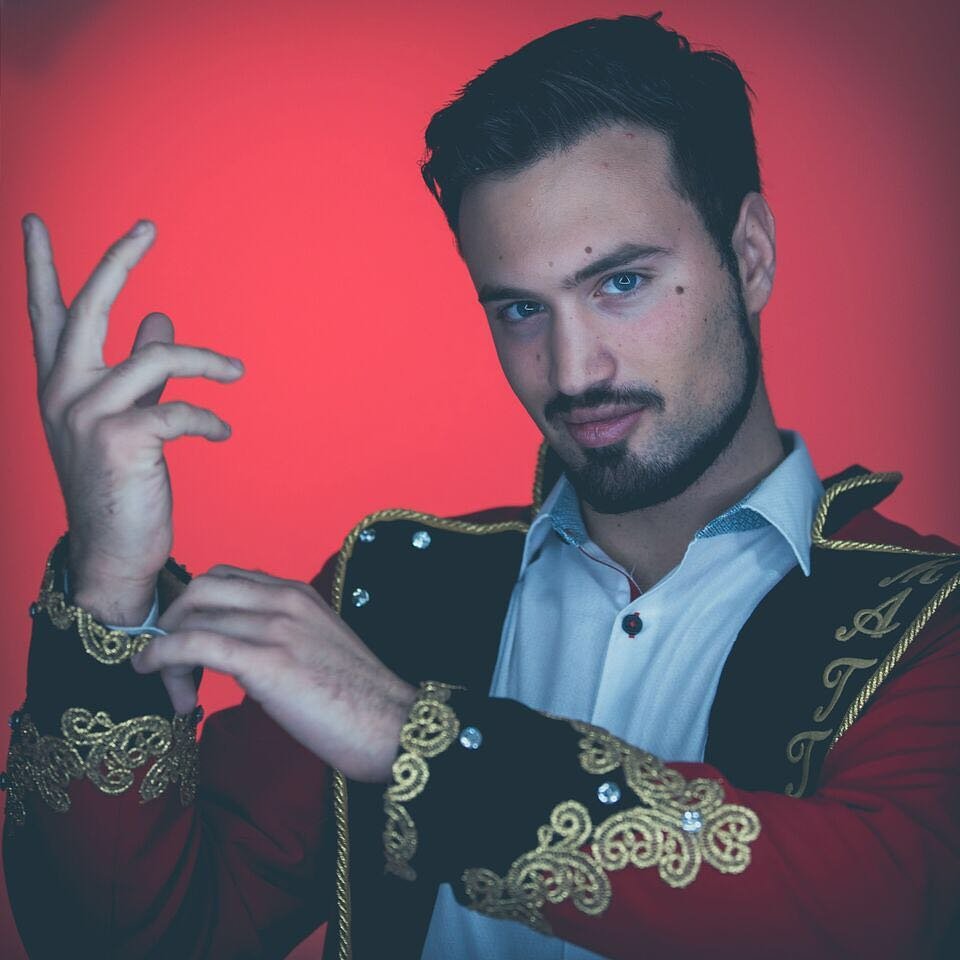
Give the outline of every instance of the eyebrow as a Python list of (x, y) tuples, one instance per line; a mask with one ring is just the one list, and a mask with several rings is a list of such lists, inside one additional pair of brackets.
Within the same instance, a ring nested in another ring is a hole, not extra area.
[[(645, 244), (625, 243), (610, 252), (596, 259), (563, 279), (560, 285), (565, 289), (573, 289), (584, 281), (604, 272), (632, 263), (638, 260), (649, 259), (672, 252), (669, 248)], [(528, 290), (513, 287), (482, 284), (478, 292), (478, 299), (481, 304), (493, 301), (510, 300), (538, 300), (538, 295)]]

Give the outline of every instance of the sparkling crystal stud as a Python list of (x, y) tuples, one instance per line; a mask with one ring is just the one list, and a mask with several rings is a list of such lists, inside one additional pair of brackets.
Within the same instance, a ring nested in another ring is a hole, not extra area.
[(601, 784), (597, 790), (597, 795), (600, 802), (607, 805), (615, 804), (621, 799), (621, 792), (620, 787), (614, 782), (608, 781)]
[(371, 543), (375, 541), (376, 537), (376, 529), (372, 528), (366, 528), (361, 531), (358, 538), (362, 543)]
[(8, 774), (4, 771), (0, 773), (0, 791), (6, 791), (8, 786)]
[(203, 719), (204, 715), (204, 708), (199, 704), (192, 710), (191, 718), (194, 723), (199, 723)]
[(459, 742), (465, 749), (472, 750), (476, 750), (482, 745), (483, 739), (481, 732), (476, 727), (468, 726), (461, 731), (459, 738)]
[(41, 606), (38, 602), (34, 601), (29, 606), (28, 611), (30, 618), (35, 618), (39, 614), (41, 610)]
[(16, 710), (8, 717), (8, 725), (12, 731), (17, 731), (22, 722), (23, 714), (21, 710)]
[(431, 545), (432, 539), (430, 534), (427, 530), (422, 529), (418, 530), (412, 535), (411, 542), (416, 549), (423, 550), (427, 549)]
[(701, 814), (697, 811), (686, 810), (682, 815), (681, 826), (684, 831), (690, 833), (694, 833), (699, 832), (702, 828), (702, 819)]
[(358, 608), (362, 607), (369, 603), (371, 598), (370, 593), (365, 589), (361, 587), (357, 587), (352, 591), (351, 598), (354, 606)]

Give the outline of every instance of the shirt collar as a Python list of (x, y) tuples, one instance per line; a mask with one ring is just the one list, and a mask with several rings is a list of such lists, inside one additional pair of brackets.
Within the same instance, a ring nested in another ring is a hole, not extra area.
[[(810, 575), (811, 532), (813, 517), (823, 489), (803, 439), (799, 434), (791, 431), (780, 431), (780, 437), (787, 454), (783, 461), (747, 495), (695, 533), (694, 540), (702, 540), (770, 525), (777, 530), (790, 547), (805, 575)], [(582, 546), (589, 541), (576, 492), (564, 473), (549, 493), (528, 532), (521, 569), (524, 569), (552, 530), (569, 545)]]

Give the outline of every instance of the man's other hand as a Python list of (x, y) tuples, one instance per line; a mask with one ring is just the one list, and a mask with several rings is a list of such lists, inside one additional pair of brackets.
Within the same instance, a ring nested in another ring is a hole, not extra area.
[(292, 736), (353, 780), (387, 782), (399, 741), (400, 730), (417, 691), (388, 670), (308, 584), (220, 564), (201, 576), (196, 577), (160, 618), (159, 625), (168, 635), (154, 638), (132, 661), (137, 672), (145, 673), (160, 670), (177, 713), (187, 713), (197, 702), (191, 673), (199, 664), (233, 676), (250, 696)]
[(234, 382), (244, 372), (239, 361), (206, 349), (175, 344), (172, 322), (162, 313), (151, 313), (141, 321), (129, 358), (111, 368), (104, 363), (103, 352), (111, 308), (130, 272), (153, 243), (156, 228), (148, 221), (141, 221), (111, 246), (68, 308), (62, 298), (47, 228), (40, 218), (30, 213), (23, 220), (29, 313), (32, 326), (40, 408), (47, 440), (66, 505), (70, 537), (69, 569), (74, 600), (100, 619), (117, 624), (138, 625), (151, 607), (157, 575), (172, 549), (171, 490), (162, 444), (187, 434), (221, 442), (230, 435), (230, 427), (211, 411), (183, 402), (158, 403), (168, 377), (200, 377), (221, 382)]

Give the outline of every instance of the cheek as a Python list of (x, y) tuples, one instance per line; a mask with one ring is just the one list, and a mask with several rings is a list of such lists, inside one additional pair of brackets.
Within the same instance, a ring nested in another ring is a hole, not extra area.
[(548, 366), (543, 343), (533, 339), (524, 339), (502, 335), (494, 335), (494, 343), (501, 367), (510, 386), (522, 404), (534, 414), (542, 410), (545, 400), (549, 399)]

